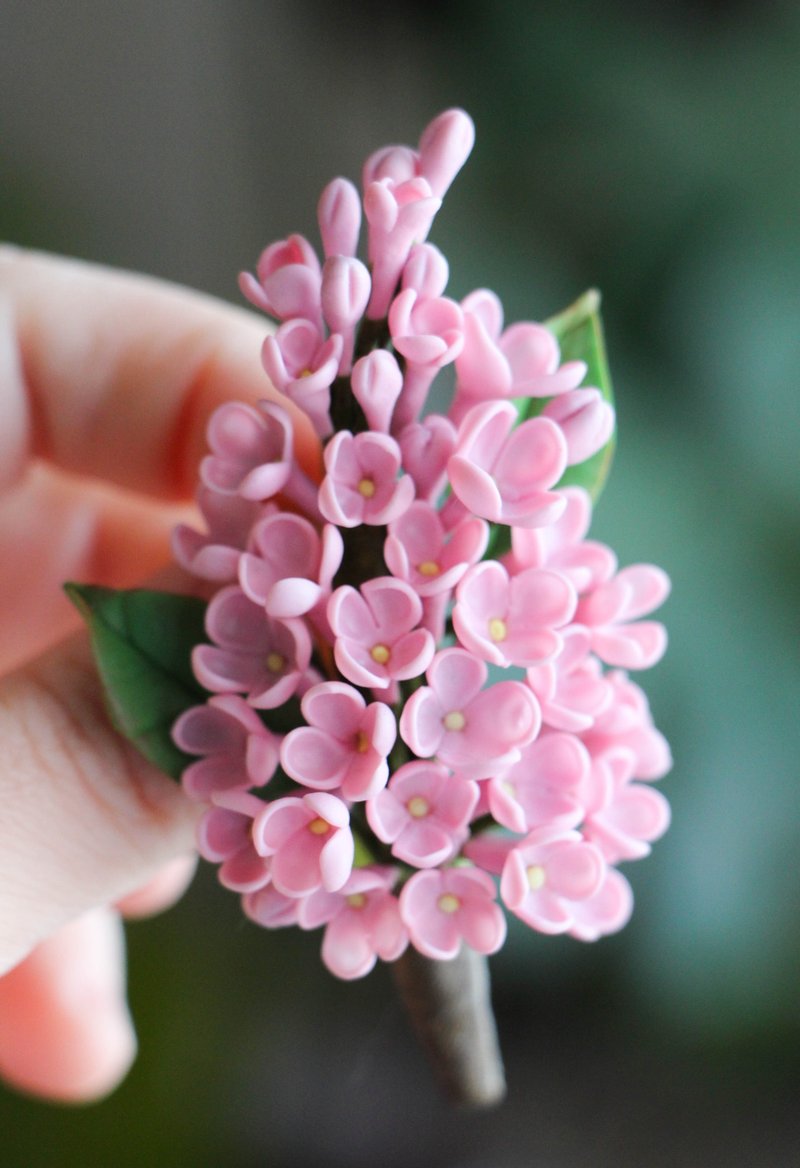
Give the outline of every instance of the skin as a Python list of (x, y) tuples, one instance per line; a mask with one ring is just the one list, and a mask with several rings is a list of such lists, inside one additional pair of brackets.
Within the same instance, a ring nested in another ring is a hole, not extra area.
[[(194, 822), (197, 814), (175, 783), (161, 775), (115, 734), (106, 718), (85, 635), (60, 586), (68, 579), (128, 587), (148, 581), (170, 561), (169, 533), (176, 520), (188, 515), (208, 416), (222, 401), (275, 397), (259, 363), (266, 323), (247, 312), (151, 279), (0, 246), (0, 692), (0, 1076), (20, 1090), (72, 1103), (97, 1098), (115, 1088), (135, 1056), (135, 1036), (126, 1005), (121, 915), (147, 915), (175, 901), (191, 878)], [(298, 458), (314, 474), (319, 454), (311, 429), (295, 414)], [(187, 588), (187, 582), (170, 578), (170, 586)]]

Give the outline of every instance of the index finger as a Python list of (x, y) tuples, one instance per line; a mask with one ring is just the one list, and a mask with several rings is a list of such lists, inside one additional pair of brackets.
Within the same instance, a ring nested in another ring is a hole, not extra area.
[[(205, 446), (204, 428), (211, 411), (224, 400), (278, 399), (261, 366), (260, 351), (268, 325), (250, 312), (158, 280), (4, 246), (0, 252), (0, 480), (13, 481), (30, 457), (42, 457), (65, 469), (165, 499), (185, 498), (192, 493), (197, 464)], [(285, 398), (279, 398), (293, 418), (297, 458), (313, 473), (319, 445), (308, 422)]]

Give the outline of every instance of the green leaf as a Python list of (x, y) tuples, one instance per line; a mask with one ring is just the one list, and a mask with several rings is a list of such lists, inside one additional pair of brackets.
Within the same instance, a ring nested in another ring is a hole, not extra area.
[(188, 707), (204, 702), (208, 696), (193, 676), (190, 661), (191, 648), (206, 639), (204, 628), (205, 602), (192, 597), (145, 590), (117, 590), (96, 586), (68, 583), (64, 589), (87, 623), (111, 719), (116, 729), (137, 746), (143, 755), (163, 771), (177, 779), (191, 759), (172, 742), (171, 729), (177, 717)]
[[(546, 327), (555, 335), (560, 345), (562, 362), (580, 360), (586, 362), (588, 369), (583, 383), (599, 389), (606, 400), (613, 405), (613, 396), (600, 312), (601, 294), (595, 289), (590, 289), (571, 306), (545, 322)], [(610, 470), (615, 444), (615, 433), (600, 451), (584, 462), (568, 468), (560, 481), (558, 486), (577, 485), (586, 489), (594, 502), (599, 497)]]

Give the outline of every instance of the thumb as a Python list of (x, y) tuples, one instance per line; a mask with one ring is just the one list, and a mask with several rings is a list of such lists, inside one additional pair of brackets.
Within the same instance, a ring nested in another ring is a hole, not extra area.
[(159, 772), (113, 729), (107, 716), (99, 682), (85, 636), (77, 636), (0, 681), (0, 923), (0, 974), (10, 970), (43, 940), (89, 909), (120, 900), (149, 881), (167, 861), (192, 849), (197, 811), (175, 783)]
[(0, 980), (0, 1073), (11, 1085), (30, 1093), (65, 1102), (84, 1102), (103, 1096), (115, 1086), (128, 1070), (136, 1051), (136, 1039), (124, 997), (124, 941), (120, 918), (112, 909), (95, 908), (59, 930)]

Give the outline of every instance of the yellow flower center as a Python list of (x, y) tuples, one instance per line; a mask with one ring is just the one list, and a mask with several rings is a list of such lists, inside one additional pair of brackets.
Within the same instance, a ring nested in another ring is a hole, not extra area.
[(438, 900), (437, 904), (440, 911), (449, 914), (455, 913), (460, 908), (461, 904), (460, 899), (452, 893), (444, 893)]
[(407, 809), (410, 815), (415, 818), (422, 818), (426, 816), (430, 809), (428, 802), (423, 796), (413, 796), (407, 804)]
[(369, 739), (363, 730), (359, 730), (356, 735), (355, 745), (357, 753), (366, 753), (370, 744)]
[(348, 906), (354, 909), (359, 910), (365, 906), (367, 902), (366, 896), (362, 893), (355, 893), (350, 895), (346, 898)]
[(446, 730), (451, 731), (459, 731), (463, 730), (466, 724), (466, 720), (463, 713), (458, 710), (454, 710), (447, 713), (443, 720), (443, 724)]
[(379, 643), (372, 647), (370, 651), (370, 655), (377, 664), (384, 665), (389, 661), (390, 655), (390, 649), (386, 645)]
[(285, 658), (278, 653), (273, 652), (268, 655), (266, 663), (269, 671), (276, 674), (282, 670), (285, 664)]
[(507, 626), (504, 620), (500, 618), (492, 618), (488, 623), (488, 629), (491, 640), (496, 643), (504, 641), (507, 636)]
[(316, 835), (325, 835), (330, 829), (330, 824), (321, 817), (317, 817), (308, 823), (308, 831)]
[(421, 562), (418, 566), (418, 570), (421, 575), (428, 577), (437, 576), (441, 570), (439, 565), (437, 562), (428, 560)]
[(358, 485), (358, 491), (364, 498), (369, 499), (373, 497), (375, 493), (375, 485), (373, 480), (365, 477), (361, 479)]
[(544, 884), (546, 880), (546, 873), (544, 868), (540, 865), (533, 865), (527, 868), (527, 877), (529, 886), (532, 891), (538, 891)]

